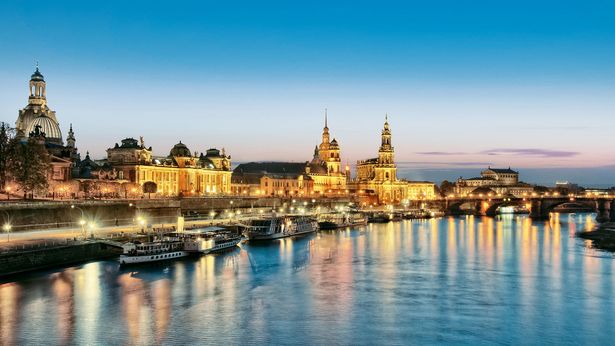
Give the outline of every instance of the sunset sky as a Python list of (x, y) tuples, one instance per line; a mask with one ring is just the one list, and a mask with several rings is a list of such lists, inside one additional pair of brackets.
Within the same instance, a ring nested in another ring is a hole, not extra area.
[(330, 132), (340, 142), (344, 162), (376, 156), (385, 113), (389, 114), (397, 160), (405, 167), (455, 167), (512, 166), (518, 168), (600, 167), (615, 164), (615, 1), (426, 1), (416, 2), (308, 1), (239, 1), (193, 2), (121, 1), (77, 1), (60, 5), (52, 1), (3, 1), (0, 5), (0, 120), (13, 123), (27, 101), (27, 83), (37, 60), (46, 79), (49, 106), (56, 111), (65, 135), (72, 122), (82, 156), (88, 149), (95, 158), (104, 158), (106, 149), (123, 138), (142, 136), (158, 155), (165, 155), (179, 139), (195, 152), (223, 146), (235, 162), (259, 160), (308, 160), (320, 139), (324, 109), (328, 107)]

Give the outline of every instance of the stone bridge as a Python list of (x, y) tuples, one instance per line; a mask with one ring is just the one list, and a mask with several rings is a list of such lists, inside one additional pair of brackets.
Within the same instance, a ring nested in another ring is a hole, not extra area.
[(498, 213), (498, 209), (502, 207), (513, 206), (525, 206), (530, 212), (530, 217), (534, 219), (549, 219), (551, 213), (556, 211), (557, 207), (572, 210), (585, 210), (597, 213), (596, 220), (599, 222), (615, 221), (615, 201), (612, 197), (608, 198), (602, 197), (557, 197), (530, 197), (526, 198), (506, 197), (476, 198), (469, 197), (465, 198), (448, 198), (434, 202), (436, 205), (448, 215), (458, 215), (469, 209), (472, 210), (474, 215), (483, 216), (494, 216)]

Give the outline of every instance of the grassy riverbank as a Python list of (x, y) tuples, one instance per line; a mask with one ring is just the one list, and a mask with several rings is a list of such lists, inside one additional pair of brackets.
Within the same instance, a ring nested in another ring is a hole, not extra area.
[(578, 233), (578, 236), (584, 239), (592, 240), (592, 245), (596, 248), (613, 252), (615, 252), (615, 223), (610, 222), (601, 224), (597, 229), (591, 231)]

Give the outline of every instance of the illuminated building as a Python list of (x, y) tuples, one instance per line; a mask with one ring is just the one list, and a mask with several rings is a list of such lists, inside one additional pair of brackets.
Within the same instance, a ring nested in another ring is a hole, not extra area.
[(316, 146), (312, 160), (305, 162), (253, 162), (241, 164), (233, 170), (232, 185), (233, 194), (244, 195), (289, 196), (293, 195), (316, 196), (338, 195), (346, 193), (346, 185), (349, 174), (349, 168), (342, 170), (341, 164), (340, 145), (334, 137), (331, 141), (328, 125), (328, 119), (325, 111), (325, 122), (322, 135), (321, 143)]
[(505, 195), (511, 195), (519, 197), (533, 193), (533, 186), (519, 181), (519, 173), (509, 168), (505, 169), (489, 168), (481, 172), (481, 176), (467, 179), (459, 178), (456, 183), (455, 188), (455, 193), (464, 196), (472, 194), (489, 194), (489, 193)]
[(231, 157), (216, 149), (210, 149), (203, 154), (192, 153), (185, 144), (180, 142), (171, 149), (169, 155), (165, 157), (153, 157), (151, 147), (145, 147), (142, 137), (140, 142), (132, 138), (128, 138), (121, 141), (121, 145), (117, 144), (112, 148), (107, 150), (107, 164), (118, 172), (117, 178), (143, 187), (149, 182), (151, 186), (155, 186), (156, 194), (160, 196), (191, 196), (227, 194), (231, 192)]
[(394, 158), (394, 148), (392, 145), (392, 135), (387, 116), (385, 120), (384, 127), (381, 134), (381, 144), (378, 153), (378, 157), (365, 160), (358, 161), (356, 168), (356, 178), (349, 183), (349, 187), (354, 191), (360, 191), (368, 195), (375, 195), (379, 203), (399, 203), (404, 200), (413, 199), (430, 199), (435, 197), (435, 185), (430, 182), (413, 182), (397, 179), (397, 168)]
[(80, 160), (76, 145), (75, 135), (71, 124), (65, 144), (63, 140), (62, 132), (55, 112), (48, 107), (46, 96), (46, 83), (44, 77), (37, 66), (29, 82), (29, 91), (28, 104), (20, 110), (15, 124), (16, 138), (22, 141), (26, 141), (31, 138), (44, 145), (50, 155), (50, 170), (48, 174), (49, 194), (56, 193), (68, 193), (68, 190), (73, 190), (68, 183), (72, 176), (75, 163)]

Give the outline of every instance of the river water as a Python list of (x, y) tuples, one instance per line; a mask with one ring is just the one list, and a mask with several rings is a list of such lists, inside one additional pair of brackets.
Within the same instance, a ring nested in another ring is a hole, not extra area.
[(0, 283), (0, 328), (2, 344), (176, 344), (180, 345), (197, 344), (410, 344), (613, 344), (615, 325), (615, 260), (612, 255), (589, 248), (574, 233), (594, 227), (592, 214), (553, 215), (551, 222), (534, 222), (523, 216), (502, 216), (495, 219), (468, 217), (376, 224), (349, 230), (327, 231), (305, 237), (258, 244), (243, 243), (240, 248), (224, 253), (121, 270), (115, 261), (102, 261), (20, 276), (18, 281)]

